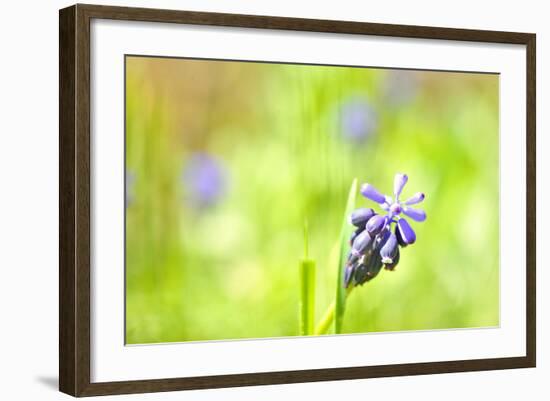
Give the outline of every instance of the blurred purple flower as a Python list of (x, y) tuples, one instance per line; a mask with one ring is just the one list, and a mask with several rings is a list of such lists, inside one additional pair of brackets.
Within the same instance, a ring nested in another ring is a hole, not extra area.
[(388, 105), (398, 107), (410, 102), (415, 98), (418, 92), (419, 83), (418, 78), (418, 72), (405, 70), (390, 70), (386, 78), (384, 88), (384, 98)]
[(182, 179), (186, 197), (192, 206), (199, 208), (210, 207), (218, 203), (221, 198), (225, 195), (227, 187), (227, 179), (225, 170), (219, 160), (212, 156), (206, 153), (194, 153), (189, 159), (185, 165), (183, 170)]
[(364, 142), (370, 136), (376, 132), (378, 125), (378, 115), (366, 97), (354, 97), (343, 103), (340, 111), (341, 115), (341, 128), (343, 137), (351, 142), (360, 143)]
[(125, 203), (126, 207), (130, 206), (134, 201), (135, 194), (134, 193), (134, 188), (136, 177), (136, 176), (134, 172), (130, 170), (126, 170), (125, 175)]

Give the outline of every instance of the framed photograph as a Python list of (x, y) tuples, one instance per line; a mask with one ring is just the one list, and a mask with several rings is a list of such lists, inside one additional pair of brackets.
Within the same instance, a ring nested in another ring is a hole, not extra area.
[(74, 396), (86, 396), (533, 367), (535, 363), (535, 34), (86, 5), (75, 5), (60, 12), (60, 390)]

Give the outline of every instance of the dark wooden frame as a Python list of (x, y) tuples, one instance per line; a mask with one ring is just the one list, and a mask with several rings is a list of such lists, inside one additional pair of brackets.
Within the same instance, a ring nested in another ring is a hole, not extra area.
[[(197, 12), (86, 5), (79, 4), (60, 10), (59, 18), (60, 69), (59, 74), (60, 107), (59, 112), (60, 134), (59, 208), (60, 240), (59, 335), (59, 390), (74, 396), (84, 396), (211, 388), (365, 378), (533, 367), (536, 363), (536, 268), (535, 263), (536, 225), (536, 141), (535, 126), (536, 38), (535, 34), (352, 22)], [(148, 380), (90, 383), (90, 22), (92, 18), (236, 27), (336, 33), (517, 44), (526, 46), (527, 88), (527, 161), (526, 294), (526, 356), (518, 357), (323, 369)]]

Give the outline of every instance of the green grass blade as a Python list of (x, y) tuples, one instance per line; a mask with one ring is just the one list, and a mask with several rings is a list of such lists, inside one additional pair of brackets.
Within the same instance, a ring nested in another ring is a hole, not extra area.
[(345, 262), (349, 248), (348, 241), (352, 228), (348, 220), (351, 213), (355, 207), (355, 202), (357, 190), (357, 179), (354, 179), (349, 192), (345, 212), (343, 218), (339, 242), (340, 243), (336, 289), (335, 316), (334, 315), (335, 329), (335, 333), (337, 334), (341, 333), (346, 303), (347, 291), (343, 286), (345, 269)]
[(309, 335), (313, 334), (314, 328), (315, 295), (316, 267), (316, 261), (309, 259), (302, 259), (299, 266), (300, 284), (300, 322), (299, 329), (300, 335)]
[(316, 274), (316, 264), (314, 260), (309, 259), (308, 250), (308, 225), (307, 220), (304, 223), (304, 229), (303, 233), (304, 237), (304, 256), (299, 265), (300, 293), (299, 335), (313, 335), (314, 327), (315, 296)]

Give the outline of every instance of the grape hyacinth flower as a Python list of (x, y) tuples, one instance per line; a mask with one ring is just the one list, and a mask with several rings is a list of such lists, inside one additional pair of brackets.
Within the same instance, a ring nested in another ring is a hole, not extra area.
[(410, 207), (424, 201), (424, 193), (418, 192), (403, 202), (400, 198), (402, 191), (408, 180), (407, 174), (396, 174), (394, 181), (394, 198), (382, 194), (370, 184), (366, 183), (362, 185), (360, 191), (363, 196), (377, 203), (385, 213), (379, 214), (375, 213), (373, 209), (361, 208), (352, 212), (350, 216), (350, 223), (357, 228), (352, 234), (350, 241), (351, 248), (348, 254), (344, 277), (344, 288), (361, 285), (377, 276), (383, 266), (387, 270), (394, 270), (400, 259), (400, 249), (412, 244), (416, 241), (416, 234), (404, 216), (421, 223), (426, 219), (426, 213), (422, 210)]
[(206, 153), (195, 153), (189, 159), (184, 168), (182, 178), (186, 196), (191, 205), (199, 209), (210, 207), (218, 203), (226, 191), (227, 183), (226, 173), (221, 164), (216, 158)]

